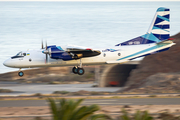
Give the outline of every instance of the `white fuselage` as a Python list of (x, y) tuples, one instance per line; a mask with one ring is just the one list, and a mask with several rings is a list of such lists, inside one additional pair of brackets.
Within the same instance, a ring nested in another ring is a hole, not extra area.
[[(130, 61), (132, 59), (139, 57), (144, 56), (148, 54), (151, 54), (160, 50), (165, 50), (175, 44), (171, 42), (167, 43), (169, 42), (165, 43), (162, 43), (158, 44), (154, 43), (150, 44), (133, 45), (125, 46), (117, 46), (110, 49), (117, 50), (115, 51), (107, 51), (104, 49), (100, 49), (98, 50), (102, 53), (101, 54), (94, 57), (91, 57), (81, 58), (81, 61), (83, 65), (95, 65), (115, 63), (122, 63)], [(28, 50), (23, 53), (26, 53), (26, 56), (17, 58), (10, 58), (4, 62), (4, 65), (10, 67), (19, 68), (23, 68), (42, 67), (46, 67), (65, 66), (79, 66), (80, 62), (80, 59), (74, 60), (69, 60), (65, 61), (61, 59), (51, 59), (48, 54), (48, 60), (46, 63), (46, 55), (41, 52), (45, 49), (40, 49), (38, 50)]]

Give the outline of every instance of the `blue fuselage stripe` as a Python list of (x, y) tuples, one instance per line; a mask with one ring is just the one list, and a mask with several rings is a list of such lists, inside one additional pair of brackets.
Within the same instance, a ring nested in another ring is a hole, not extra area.
[[(157, 45), (147, 49), (141, 51), (128, 56), (118, 59), (117, 61), (121, 60), (132, 57), (137, 55), (140, 54), (153, 50), (161, 47), (165, 45), (163, 44), (159, 44), (161, 45)], [(131, 58), (131, 59), (132, 59), (133, 58)]]

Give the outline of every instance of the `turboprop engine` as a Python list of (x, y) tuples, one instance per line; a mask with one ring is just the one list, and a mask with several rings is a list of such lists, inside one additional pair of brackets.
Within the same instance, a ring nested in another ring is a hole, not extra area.
[(73, 57), (67, 52), (63, 50), (61, 49), (63, 48), (59, 48), (54, 45), (55, 46), (48, 46), (46, 50), (43, 51), (44, 54), (47, 54), (51, 57), (49, 58), (56, 59), (61, 59), (65, 61), (68, 60), (73, 60)]

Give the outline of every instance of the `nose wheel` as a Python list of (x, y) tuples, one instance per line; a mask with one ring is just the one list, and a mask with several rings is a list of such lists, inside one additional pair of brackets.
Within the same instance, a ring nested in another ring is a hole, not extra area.
[(24, 74), (21, 70), (18, 74), (21, 78)]

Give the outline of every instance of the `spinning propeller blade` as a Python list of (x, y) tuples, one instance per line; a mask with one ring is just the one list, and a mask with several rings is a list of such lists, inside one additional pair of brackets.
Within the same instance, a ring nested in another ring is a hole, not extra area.
[(46, 51), (47, 49), (47, 40), (46, 42)]
[(42, 39), (41, 48), (41, 49), (45, 48), (43, 46), (43, 41)]
[[(47, 46), (47, 40), (46, 43), (45, 50), (43, 50), (44, 55), (45, 53), (46, 55), (45, 63), (49, 62), (48, 61), (48, 56), (49, 52)], [(43, 39), (42, 42), (42, 46), (41, 44), (42, 49), (44, 49), (43, 43)]]
[[(48, 61), (48, 54), (46, 54), (46, 64)], [(46, 51), (47, 49), (47, 40), (46, 42)]]

